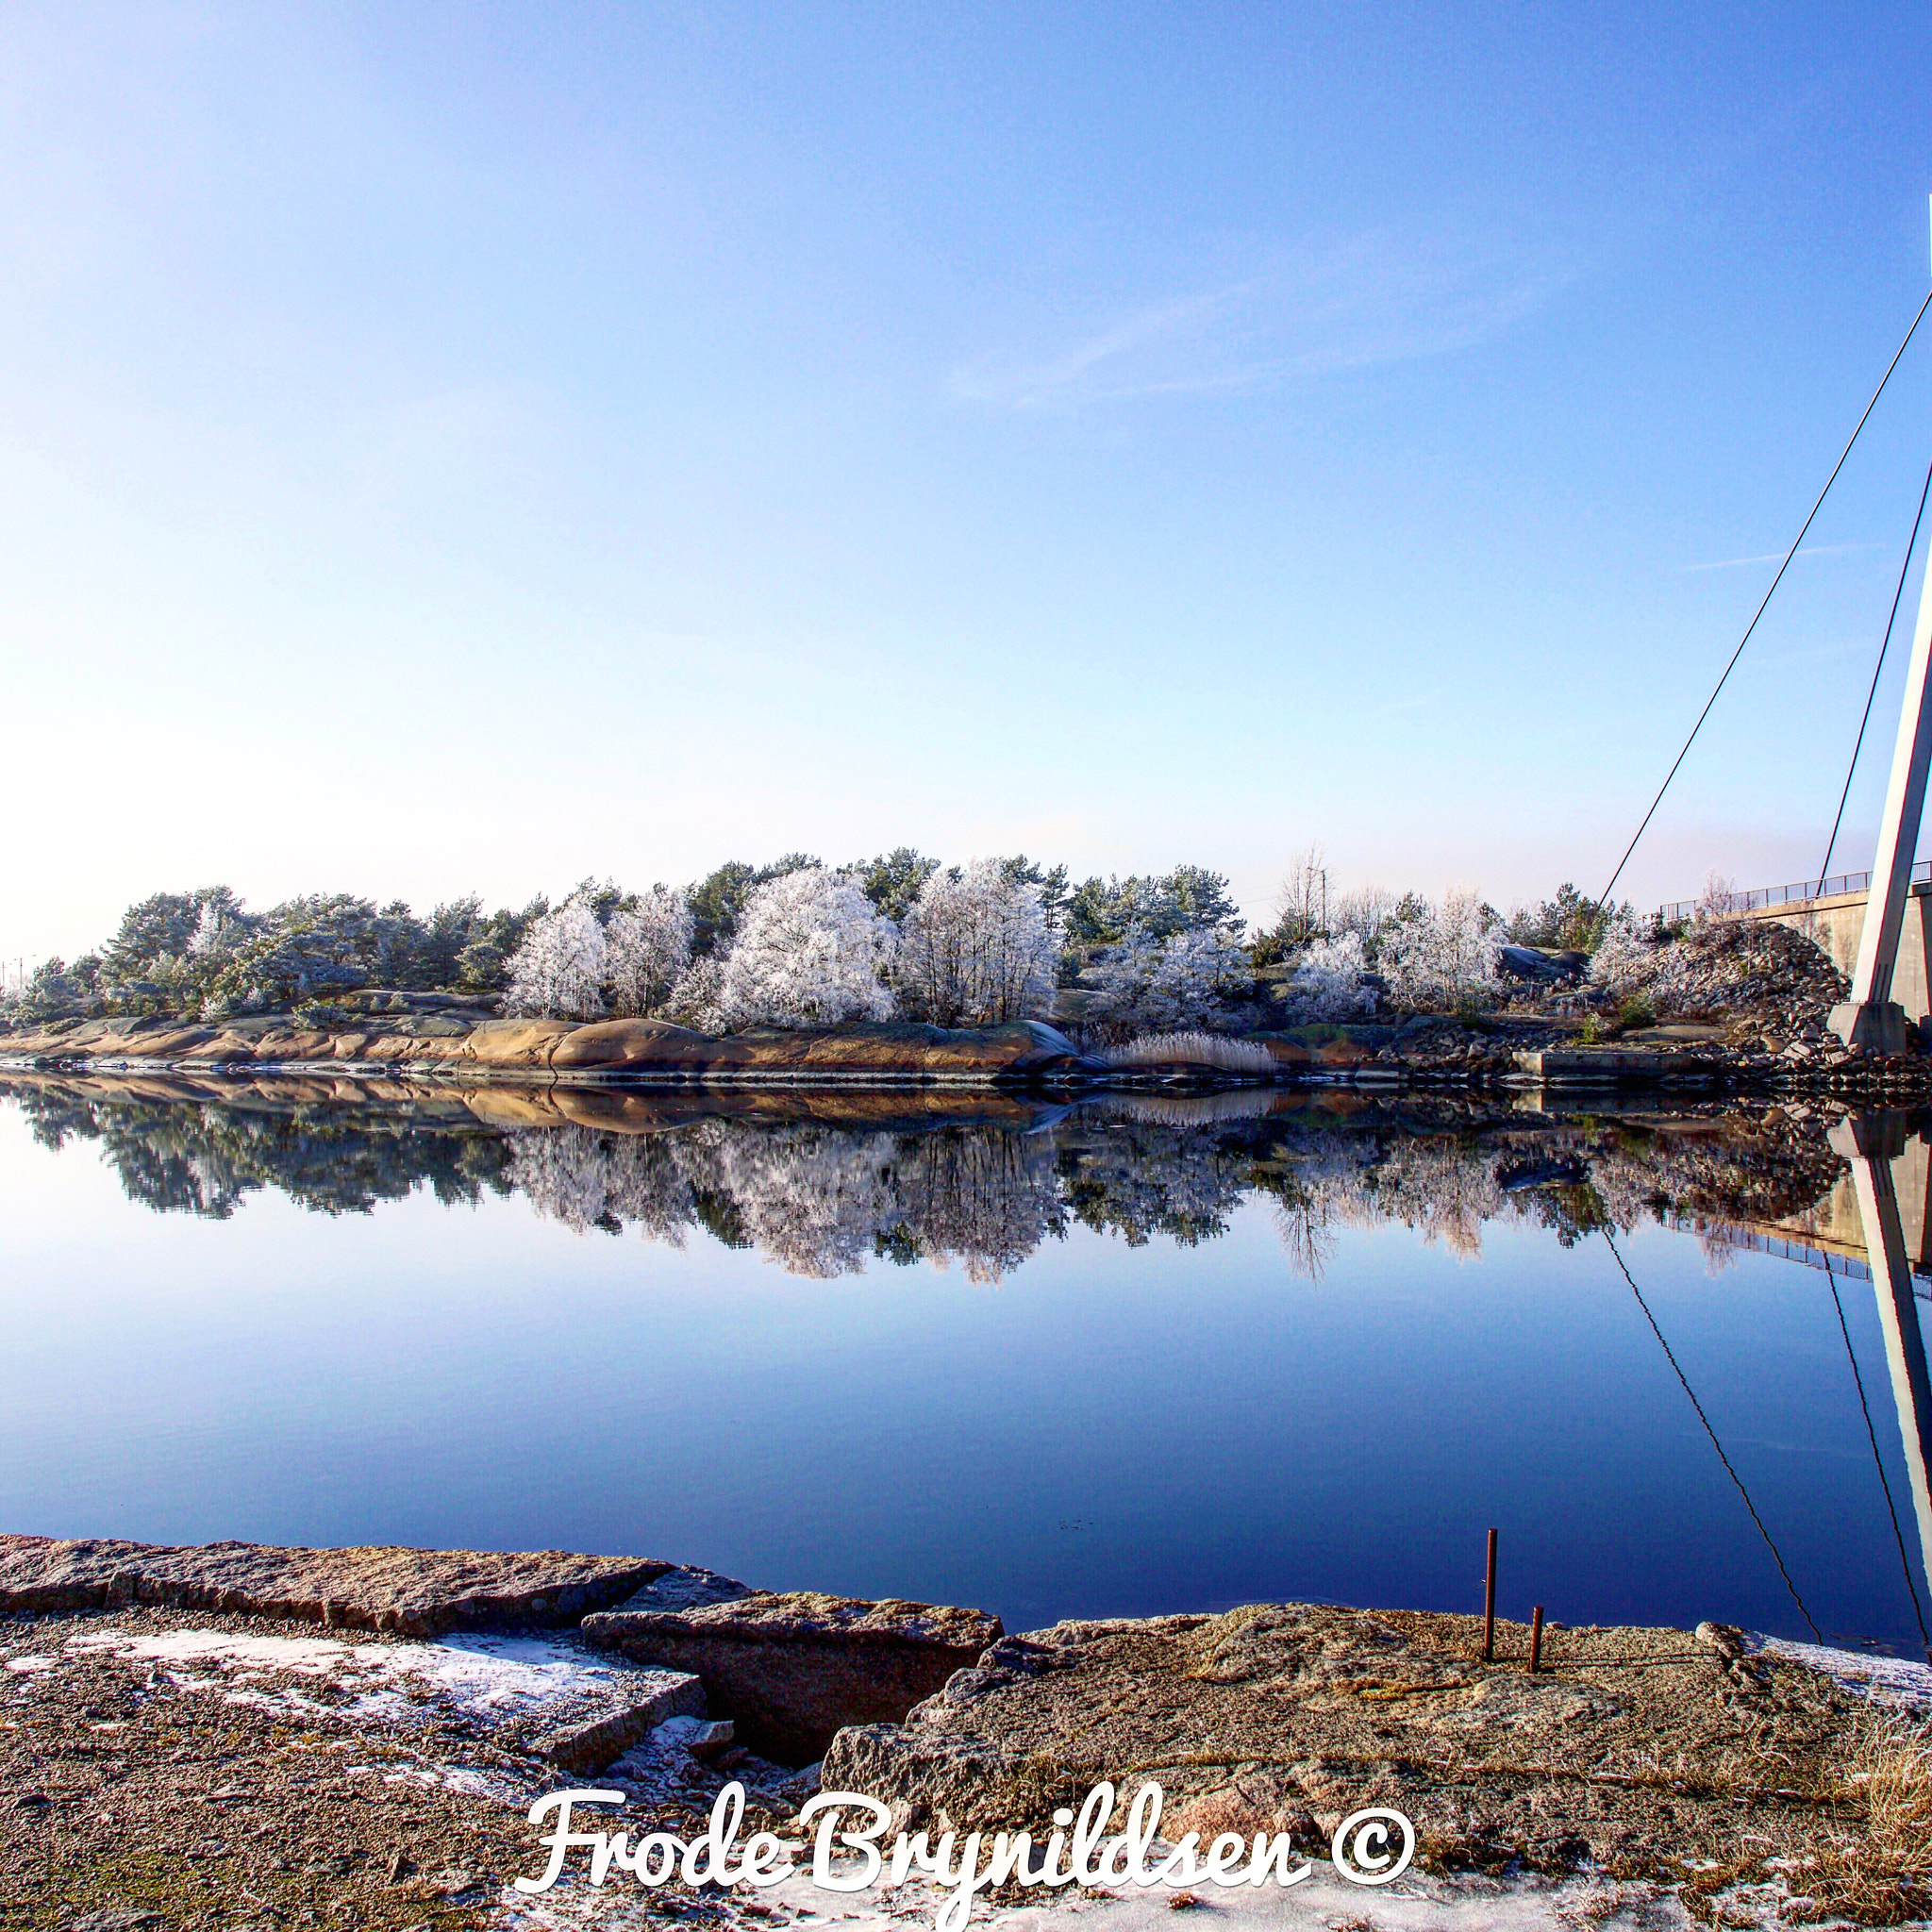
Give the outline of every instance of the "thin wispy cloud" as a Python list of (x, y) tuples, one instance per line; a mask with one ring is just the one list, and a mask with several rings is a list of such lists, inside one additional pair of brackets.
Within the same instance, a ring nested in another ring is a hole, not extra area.
[(1319, 249), (1304, 248), (1218, 287), (1127, 310), (1051, 353), (1006, 350), (974, 357), (950, 373), (949, 392), (958, 403), (1015, 410), (1064, 409), (1145, 398), (1234, 391), (1452, 353), (1498, 336), (1549, 299), (1575, 272), (1563, 264), (1374, 230)]
[[(1782, 551), (1683, 565), (1678, 568), (1678, 574), (1691, 574), (1782, 562), (1787, 553)], [(1838, 544), (1808, 546), (1800, 550), (1794, 561), (1875, 551), (1887, 547), (1877, 542), (1849, 542)]]

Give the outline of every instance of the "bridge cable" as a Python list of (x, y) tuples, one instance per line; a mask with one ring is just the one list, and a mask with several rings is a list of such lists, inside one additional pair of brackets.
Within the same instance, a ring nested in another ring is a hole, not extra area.
[(1850, 790), (1903, 593), (1928, 496), (1932, 494), (1932, 466), (1928, 469), (1881, 645), (1838, 809), (1820, 873), (1818, 896), (1823, 897), (1824, 885)]
[(1928, 1633), (1924, 1613), (1918, 1594), (1902, 1529), (1877, 1442), (1874, 1423), (1828, 1253), (1824, 1255), (1824, 1266), (1869, 1436), (1875, 1465), (1887, 1506), (1922, 1641), (1932, 1659), (1932, 1633)]
[(1751, 637), (1885, 388), (1928, 308), (1932, 308), (1932, 291), (1928, 293), (1913, 320), (1799, 532), (1722, 674), (1600, 897), (1595, 909), (1600, 915), (1630, 858)]
[(1769, 1531), (1752, 1501), (1744, 1484), (1726, 1455), (1704, 1409), (1616, 1246), (1607, 1224), (1602, 1231), (1618, 1265), (1715, 1449), (1721, 1462), (1739, 1491), (1753, 1521), (1773, 1557), (1788, 1590), (1815, 1639), (1823, 1644), (1824, 1638), (1804, 1602)]

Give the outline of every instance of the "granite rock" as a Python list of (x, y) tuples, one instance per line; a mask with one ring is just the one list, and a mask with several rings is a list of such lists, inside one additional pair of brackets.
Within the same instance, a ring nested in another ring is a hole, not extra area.
[(675, 1717), (703, 1718), (707, 1707), (701, 1682), (689, 1673), (648, 1671), (635, 1674), (620, 1705), (590, 1719), (558, 1728), (536, 1743), (537, 1752), (560, 1769), (579, 1776), (594, 1776), (628, 1752), (658, 1725)]
[(120, 1541), (0, 1535), (0, 1614), (47, 1614), (149, 1604), (307, 1621), (425, 1637), (455, 1629), (570, 1624), (588, 1612), (625, 1598), (675, 1566), (658, 1560), (549, 1552), (505, 1554), (383, 1547), (331, 1549), (282, 1548), (229, 1541), (199, 1546), (156, 1546)]
[[(1585, 1857), (1660, 1868), (1680, 1857), (1739, 1855), (1751, 1833), (1774, 1845), (1809, 1826), (1808, 1790), (1845, 1732), (1841, 1700), (1822, 1677), (1762, 1659), (1751, 1683), (1711, 1641), (1673, 1630), (1547, 1628), (1541, 1673), (1526, 1674), (1527, 1630), (1499, 1623), (1496, 1661), (1483, 1662), (1480, 1618), (1294, 1605), (1247, 1607), (1224, 1615), (1080, 1623), (1003, 1639), (899, 1724), (853, 1724), (834, 1739), (821, 1774), (826, 1789), (865, 1791), (891, 1807), (896, 1829), (1044, 1829), (1055, 1806), (1075, 1806), (1103, 1779), (1116, 1786), (1115, 1830), (1142, 1781), (1159, 1783), (1174, 1829), (1285, 1830), (1314, 1852), (1345, 1813), (1381, 1804), (1406, 1812), (1438, 1861), (1569, 1869)], [(1669, 1805), (1658, 1804), (1657, 1764), (1673, 1766)]]
[(1105, 1069), (1048, 1024), (1025, 1020), (973, 1030), (903, 1022), (844, 1024), (820, 1029), (761, 1028), (716, 1039), (653, 1018), (589, 1023), (536, 1018), (465, 1020), (373, 1012), (317, 1019), (312, 1013), (262, 1018), (227, 1028), (110, 1018), (0, 1027), (0, 1055), (31, 1062), (158, 1061), (172, 1064), (311, 1065), (327, 1060), (403, 1066), (485, 1077), (594, 1082), (616, 1080), (830, 1083), (877, 1081), (984, 1085), (1095, 1074)]
[(757, 1594), (753, 1587), (698, 1566), (677, 1566), (665, 1570), (623, 1602), (610, 1607), (617, 1611), (683, 1611), (715, 1604), (733, 1602)]
[(710, 1709), (734, 1720), (741, 1741), (781, 1763), (803, 1764), (820, 1758), (842, 1725), (897, 1721), (978, 1656), (1003, 1633), (999, 1620), (977, 1610), (891, 1600), (869, 1602), (808, 1593), (758, 1593), (682, 1610), (614, 1610), (586, 1617), (581, 1632), (590, 1642), (615, 1648), (634, 1661), (691, 1672), (703, 1681)]

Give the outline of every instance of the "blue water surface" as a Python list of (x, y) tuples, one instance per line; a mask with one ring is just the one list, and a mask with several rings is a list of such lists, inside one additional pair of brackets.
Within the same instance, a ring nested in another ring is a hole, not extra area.
[[(1898, 1502), (1909, 1565), (1920, 1562), (1871, 1283), (1836, 1282), (1879, 1438), (1876, 1463), (1826, 1274), (1813, 1265), (1715, 1245), (1648, 1218), (1616, 1236), (1622, 1255), (1765, 1527), (1761, 1533), (1601, 1231), (1567, 1235), (1510, 1205), (1447, 1232), (1350, 1208), (1327, 1214), (1312, 1263), (1276, 1192), (1231, 1186), (1201, 1224), (1122, 1230), (1066, 1216), (1022, 1255), (986, 1261), (882, 1236), (801, 1274), (770, 1216), (827, 1212), (813, 1188), (851, 1191), (851, 1141), (740, 1141), (762, 1158), (766, 1239), (727, 1207), (656, 1238), (618, 1212), (578, 1228), (511, 1182), (446, 1203), (427, 1188), (330, 1213), (265, 1185), (205, 1211), (162, 1211), (126, 1191), (126, 1162), (85, 1136), (52, 1149), (14, 1101), (1, 1103), (0, 1527), (68, 1536), (631, 1552), (708, 1566), (762, 1586), (979, 1605), (1015, 1627), (1287, 1599), (1479, 1610), (1485, 1530), (1499, 1528), (1506, 1615), (1687, 1626), (1707, 1617), (1789, 1636), (1917, 1650), (1921, 1630), (1879, 1471)], [(1077, 1192), (1078, 1160), (1013, 1128), (1032, 1203)]]

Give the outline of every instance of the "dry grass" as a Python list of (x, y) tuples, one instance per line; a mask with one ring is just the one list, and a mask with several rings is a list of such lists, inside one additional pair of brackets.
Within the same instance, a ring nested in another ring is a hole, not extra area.
[(1208, 1846), (1215, 1837), (1230, 1832), (1247, 1839), (1257, 1833), (1272, 1833), (1280, 1827), (1271, 1819), (1234, 1791), (1224, 1790), (1194, 1798), (1175, 1811), (1163, 1831), (1171, 1842), (1178, 1842), (1180, 1837), (1190, 1831), (1198, 1834), (1201, 1846)]
[(1238, 1041), (1197, 1030), (1143, 1036), (1108, 1051), (1106, 1057), (1110, 1066), (1125, 1069), (1174, 1066), (1205, 1067), (1223, 1072), (1251, 1074), (1273, 1074), (1278, 1063), (1267, 1048), (1251, 1041)]
[(1785, 1916), (1805, 1923), (1841, 1917), (1865, 1925), (1893, 1924), (1932, 1915), (1932, 1746), (1924, 1733), (1887, 1724), (1872, 1726), (1859, 1738), (1842, 1780), (1842, 1800), (1865, 1813), (1861, 1833), (1832, 1842), (1790, 1870), (1790, 1882), (1794, 1895)]

